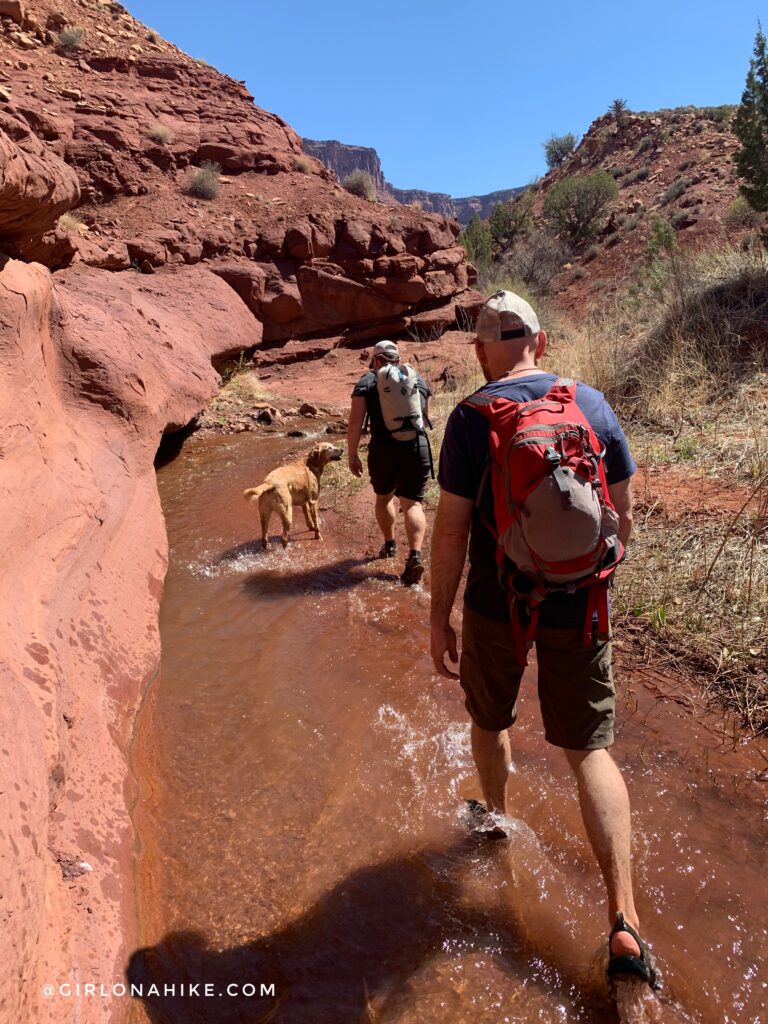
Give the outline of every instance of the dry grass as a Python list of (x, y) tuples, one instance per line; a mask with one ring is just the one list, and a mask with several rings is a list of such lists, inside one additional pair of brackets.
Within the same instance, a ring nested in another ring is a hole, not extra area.
[[(744, 251), (729, 249), (693, 257), (677, 256), (651, 266), (622, 302), (596, 316), (585, 328), (556, 344), (549, 360), (559, 371), (586, 381), (605, 392), (626, 427), (635, 456), (646, 471), (657, 471), (655, 490), (663, 495), (666, 481), (674, 481), (676, 498), (659, 501), (641, 492), (630, 556), (617, 575), (613, 601), (618, 614), (644, 625), (646, 650), (694, 677), (705, 692), (733, 710), (753, 733), (768, 730), (768, 448), (768, 377), (763, 372), (763, 348), (768, 340), (768, 258), (763, 250)], [(708, 481), (708, 508), (698, 509), (700, 481)]]
[(343, 189), (352, 194), (371, 202), (375, 202), (377, 198), (376, 186), (372, 177), (367, 171), (358, 169), (353, 171), (343, 179), (340, 183)]
[(208, 200), (214, 199), (218, 196), (220, 188), (220, 177), (221, 168), (219, 164), (209, 161), (203, 161), (199, 167), (189, 169), (186, 184), (186, 192), (195, 197)]
[(83, 49), (85, 45), (86, 31), (82, 26), (73, 26), (65, 27), (56, 38), (56, 42), (59, 48), (68, 51), (77, 51)]
[(173, 142), (174, 138), (172, 130), (167, 126), (160, 124), (155, 124), (150, 127), (147, 132), (148, 138), (157, 144), (164, 146)]
[(59, 217), (57, 224), (60, 228), (69, 233), (76, 232), (82, 234), (87, 231), (87, 227), (80, 216), (72, 212), (66, 212)]
[(236, 400), (244, 403), (271, 402), (278, 404), (280, 400), (276, 399), (265, 387), (252, 368), (246, 356), (243, 352), (238, 360), (234, 360), (222, 370), (222, 386), (212, 403)]

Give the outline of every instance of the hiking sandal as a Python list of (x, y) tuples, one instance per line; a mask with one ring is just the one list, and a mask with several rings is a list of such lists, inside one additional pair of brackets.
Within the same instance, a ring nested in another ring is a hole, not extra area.
[(466, 798), (466, 803), (471, 826), (472, 835), (485, 840), (500, 840), (509, 838), (507, 831), (496, 821), (483, 803), (473, 798)]
[[(653, 965), (649, 947), (633, 927), (626, 923), (622, 912), (617, 912), (616, 920), (609, 935), (608, 942), (609, 959), (607, 973), (609, 981), (614, 981), (620, 978), (633, 977), (643, 980), (655, 991), (660, 988), (658, 977)], [(636, 941), (640, 949), (640, 957), (628, 954), (611, 954), (611, 940), (618, 932), (626, 932)]]

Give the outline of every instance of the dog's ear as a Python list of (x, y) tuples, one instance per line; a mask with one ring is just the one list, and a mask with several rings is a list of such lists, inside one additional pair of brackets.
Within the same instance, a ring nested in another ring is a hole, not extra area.
[(319, 468), (322, 463), (322, 453), (320, 449), (316, 447), (309, 452), (307, 458), (307, 465), (311, 468)]

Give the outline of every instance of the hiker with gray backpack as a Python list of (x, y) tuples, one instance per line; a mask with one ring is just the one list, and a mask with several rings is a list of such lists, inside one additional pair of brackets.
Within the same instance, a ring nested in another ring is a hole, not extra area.
[[(486, 383), (454, 409), (447, 422), (438, 475), (441, 493), (432, 541), (431, 653), (437, 673), (460, 681), (471, 720), (471, 745), (484, 799), (469, 801), (468, 814), (476, 833), (483, 838), (506, 839), (507, 783), (511, 767), (510, 728), (516, 720), (518, 694), (530, 646), (536, 644), (539, 698), (547, 742), (561, 748), (575, 776), (585, 828), (602, 873), (608, 895), (608, 975), (611, 980), (633, 976), (656, 988), (657, 981), (648, 947), (640, 936), (632, 886), (630, 805), (625, 782), (608, 750), (614, 740), (615, 692), (613, 684), (608, 587), (630, 535), (632, 523), (631, 478), (637, 469), (616, 416), (601, 392), (538, 368), (548, 341), (530, 304), (511, 291), (499, 291), (488, 299), (478, 315), (473, 343)], [(457, 638), (449, 620), (468, 552), (470, 566), (464, 593), (461, 653), (458, 677), (444, 661), (458, 662)]]
[(357, 477), (362, 476), (363, 467), (357, 450), (366, 420), (370, 426), (370, 442), (368, 450), (368, 469), (375, 496), (375, 516), (384, 540), (378, 557), (391, 559), (396, 556), (395, 524), (397, 499), (402, 512), (409, 549), (401, 580), (407, 586), (418, 583), (423, 574), (422, 550), (426, 529), (426, 521), (422, 505), (427, 481), (433, 472), (431, 451), (427, 434), (429, 387), (412, 366), (400, 363), (399, 349), (392, 341), (384, 340), (374, 346), (368, 372), (359, 379), (352, 393), (347, 439), (350, 471)]

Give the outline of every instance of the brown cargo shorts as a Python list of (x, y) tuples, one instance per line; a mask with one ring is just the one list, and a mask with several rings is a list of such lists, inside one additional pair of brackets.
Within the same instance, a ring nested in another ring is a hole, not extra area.
[[(539, 627), (535, 639), (538, 668), (538, 691), (546, 739), (552, 745), (571, 750), (589, 750), (612, 746), (615, 714), (615, 693), (612, 675), (611, 637), (596, 637), (590, 645), (584, 646), (582, 630)], [(516, 722), (518, 695), (524, 668), (515, 649), (511, 625), (490, 619), (473, 611), (464, 605), (460, 681), (466, 695), (465, 706), (472, 720), (483, 730), (503, 732)]]

